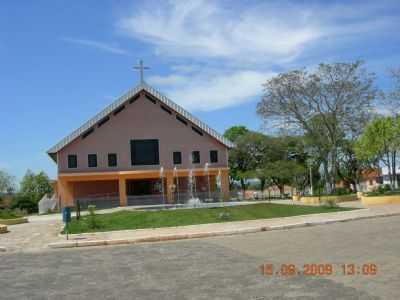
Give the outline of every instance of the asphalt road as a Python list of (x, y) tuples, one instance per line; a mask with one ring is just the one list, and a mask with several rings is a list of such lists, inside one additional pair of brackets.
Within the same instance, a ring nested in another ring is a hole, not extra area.
[[(51, 250), (39, 253), (0, 253), (0, 299), (143, 299), (310, 299), (400, 299), (400, 217), (387, 217), (280, 231), (276, 231), (227, 237), (123, 246), (57, 250)], [(333, 264), (334, 275), (320, 276), (307, 276), (297, 273), (292, 276), (280, 276), (279, 269), (282, 264), (294, 264), (300, 271), (304, 264)], [(376, 275), (342, 275), (341, 264), (354, 264), (359, 267), (365, 264), (375, 264), (378, 270)], [(259, 265), (264, 264), (274, 264), (274, 275), (262, 275), (259, 271)]]

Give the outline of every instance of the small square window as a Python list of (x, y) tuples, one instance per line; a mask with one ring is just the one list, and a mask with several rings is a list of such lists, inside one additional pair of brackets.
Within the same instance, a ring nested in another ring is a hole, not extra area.
[(68, 155), (68, 168), (77, 168), (77, 155)]
[(92, 168), (97, 167), (97, 155), (95, 154), (89, 154), (88, 157), (88, 167)]
[(200, 163), (200, 152), (198, 151), (193, 151), (192, 154), (192, 163), (196, 164)]
[(109, 153), (108, 156), (108, 166), (111, 167), (116, 167), (117, 165), (117, 154), (113, 153)]
[(174, 165), (181, 164), (182, 164), (182, 156), (181, 152), (173, 152), (173, 163)]
[(216, 150), (211, 150), (210, 153), (210, 162), (213, 163), (217, 163), (218, 161), (218, 151)]

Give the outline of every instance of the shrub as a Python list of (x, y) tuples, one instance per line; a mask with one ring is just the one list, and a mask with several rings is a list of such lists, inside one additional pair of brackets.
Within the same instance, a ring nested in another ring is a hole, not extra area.
[(347, 188), (343, 187), (339, 188), (337, 188), (334, 193), (331, 194), (335, 195), (346, 195), (351, 194), (351, 190)]
[(0, 209), (0, 219), (11, 219), (18, 218), (22, 216), (22, 214), (17, 211), (8, 209)]
[(385, 184), (383, 185), (379, 185), (377, 192), (383, 194), (387, 192), (391, 191), (391, 188), (389, 184)]
[(97, 228), (96, 215), (95, 213), (96, 207), (95, 205), (89, 205), (88, 208), (89, 214), (88, 218), (88, 222), (89, 228), (93, 229)]
[(229, 220), (231, 218), (231, 214), (230, 213), (225, 211), (226, 212), (223, 212), (219, 213), (218, 218), (218, 219), (223, 220)]
[(326, 201), (325, 199), (323, 206), (327, 208), (337, 208), (338, 206), (335, 200), (331, 199), (327, 199)]
[(19, 193), (14, 196), (14, 197), (11, 204), (11, 208), (14, 209), (18, 209), (27, 211), (29, 213), (37, 212), (38, 210), (38, 206), (36, 201), (31, 198), (28, 194), (23, 193)]

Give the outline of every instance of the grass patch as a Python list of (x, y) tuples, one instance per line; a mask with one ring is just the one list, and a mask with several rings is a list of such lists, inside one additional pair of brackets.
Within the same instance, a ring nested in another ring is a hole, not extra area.
[(99, 214), (95, 216), (96, 220), (96, 227), (91, 229), (89, 216), (82, 217), (79, 221), (73, 218), (69, 228), (69, 233), (77, 233), (107, 231), (132, 229), (165, 227), (224, 222), (260, 219), (264, 219), (321, 213), (351, 210), (350, 208), (315, 206), (289, 205), (261, 203), (261, 204), (244, 205), (231, 207), (184, 209), (153, 211), (123, 211), (106, 214)]
[(0, 219), (14, 219), (22, 217), (22, 215), (9, 209), (0, 209)]

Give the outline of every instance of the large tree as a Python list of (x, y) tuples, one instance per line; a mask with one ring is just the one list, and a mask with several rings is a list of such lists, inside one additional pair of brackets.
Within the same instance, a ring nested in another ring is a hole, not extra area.
[(393, 188), (398, 186), (396, 169), (397, 169), (398, 152), (400, 151), (400, 117), (379, 117), (372, 121), (365, 129), (364, 133), (357, 142), (356, 153), (359, 158), (369, 161), (374, 165), (378, 166), (380, 162), (387, 168), (391, 185)]
[[(320, 64), (314, 72), (309, 72), (305, 69), (286, 72), (272, 78), (265, 83), (265, 94), (257, 106), (257, 111), (266, 123), (272, 120), (286, 123), (292, 130), (298, 130), (311, 137), (318, 137), (319, 149), (324, 145), (324, 151), (323, 158), (325, 162), (326, 175), (330, 185), (330, 190), (334, 190), (337, 176), (338, 154), (341, 142), (344, 136), (348, 137), (357, 136), (368, 119), (372, 102), (376, 95), (377, 91), (374, 86), (374, 75), (367, 72), (362, 66), (362, 62), (351, 63)], [(315, 118), (318, 118), (318, 126), (315, 126)]]
[(30, 212), (37, 211), (37, 205), (41, 198), (46, 194), (50, 195), (54, 192), (50, 181), (46, 173), (42, 172), (35, 174), (31, 170), (27, 170), (27, 171), (20, 183), (20, 189), (13, 202), (13, 207), (17, 207), (21, 209), (25, 209)]
[(15, 178), (9, 174), (4, 171), (1, 171), (0, 169), (0, 193), (9, 193), (14, 191), (15, 189)]
[(252, 177), (251, 171), (253, 171), (258, 168), (264, 164), (265, 155), (267, 146), (266, 136), (260, 133), (254, 132), (249, 131), (235, 140), (235, 147), (231, 149), (229, 155), (229, 159), (230, 175), (232, 180), (235, 180), (240, 182), (242, 190), (245, 190), (247, 181), (248, 178)]
[(231, 141), (231, 142), (235, 143), (236, 140), (242, 136), (248, 133), (250, 131), (244, 126), (239, 125), (237, 126), (233, 126), (227, 129), (224, 133), (224, 137)]
[(399, 108), (400, 106), (400, 67), (398, 68), (393, 68), (389, 70), (390, 76), (392, 80), (392, 88), (383, 95), (385, 100), (386, 108), (387, 106), (389, 113), (390, 111), (392, 115), (398, 115), (400, 112)]

